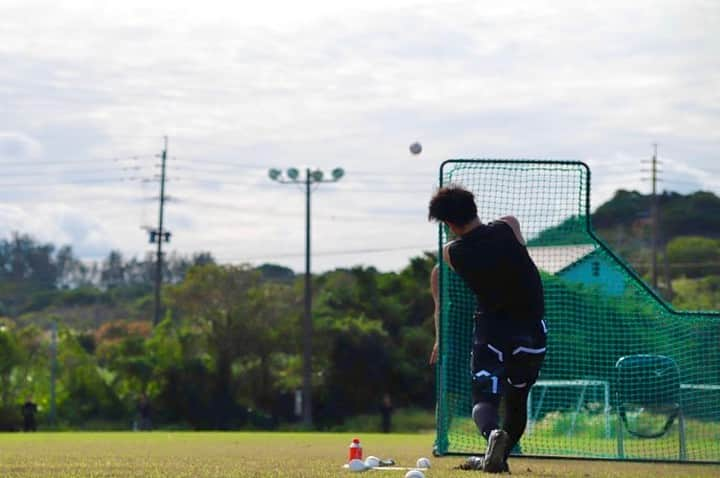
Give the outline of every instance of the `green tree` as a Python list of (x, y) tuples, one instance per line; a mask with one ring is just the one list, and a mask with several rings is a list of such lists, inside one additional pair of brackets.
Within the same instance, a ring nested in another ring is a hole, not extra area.
[[(9, 314), (14, 316), (34, 302), (38, 293), (55, 289), (58, 277), (58, 270), (53, 257), (54, 246), (50, 244), (39, 244), (29, 236), (14, 232), (10, 240), (0, 240), (0, 299)], [(42, 305), (46, 305), (43, 300)]]
[(673, 300), (673, 305), (679, 309), (690, 310), (720, 310), (720, 276), (715, 275), (698, 279), (681, 278), (673, 281), (673, 288), (675, 292), (675, 296)]
[(215, 426), (222, 427), (229, 425), (232, 413), (239, 405), (238, 401), (254, 406), (267, 406), (271, 400), (273, 379), (271, 365), (274, 352), (286, 352), (288, 347), (293, 348), (294, 341), (287, 325), (296, 314), (295, 296), (290, 286), (262, 282), (260, 273), (247, 266), (222, 266), (208, 264), (190, 269), (184, 281), (176, 286), (168, 288), (168, 298), (174, 316), (199, 330), (204, 338), (213, 373), (212, 395), (214, 402)]
[(344, 418), (358, 413), (376, 410), (383, 392), (389, 387), (391, 379), (390, 355), (392, 348), (389, 338), (380, 321), (361, 317), (317, 317), (317, 343), (319, 351), (318, 372), (322, 377), (320, 400), (320, 420), (329, 425), (340, 421)]
[(666, 251), (668, 255), (668, 259), (674, 276), (686, 276), (692, 278), (700, 277), (712, 274), (720, 274), (720, 240), (696, 236), (681, 236), (673, 239), (668, 243)]
[[(373, 268), (357, 268), (331, 271), (318, 278), (315, 317), (320, 337), (316, 351), (323, 376), (324, 413), (329, 416), (338, 411), (338, 403), (344, 403), (344, 413), (351, 414), (375, 410), (383, 393), (389, 392), (398, 404), (433, 406), (433, 373), (427, 362), (433, 342), (433, 327), (432, 320), (433, 304), (429, 288), (429, 274), (435, 262), (435, 254), (430, 253), (412, 259), (407, 267), (399, 273), (381, 273)], [(357, 387), (358, 373), (353, 367), (366, 367), (362, 374), (367, 393), (355, 394), (346, 401), (337, 399)]]
[(611, 228), (619, 223), (627, 226), (631, 224), (636, 220), (643, 217), (649, 217), (650, 203), (650, 197), (642, 194), (637, 191), (629, 191), (621, 189), (616, 191), (612, 199), (598, 207), (592, 216), (593, 226), (600, 229)]
[(23, 363), (23, 355), (16, 336), (12, 329), (6, 324), (0, 321), (0, 406), (3, 408), (10, 408), (16, 400), (16, 388), (13, 380), (15, 372)]
[(61, 418), (73, 424), (82, 424), (91, 419), (117, 420), (126, 416), (127, 412), (111, 385), (112, 376), (99, 366), (94, 356), (89, 354), (83, 347), (74, 332), (62, 327), (59, 334), (58, 354), (59, 370), (59, 377), (57, 391), (58, 413)]
[(126, 284), (126, 275), (127, 265), (124, 261), (121, 251), (113, 250), (103, 262), (100, 272), (100, 285), (104, 288), (108, 289)]

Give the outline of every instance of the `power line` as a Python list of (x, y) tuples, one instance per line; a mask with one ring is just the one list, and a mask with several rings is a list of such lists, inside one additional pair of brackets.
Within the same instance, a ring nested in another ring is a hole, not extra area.
[[(322, 190), (324, 194), (337, 192), (342, 193), (363, 193), (384, 194), (429, 194), (435, 185), (428, 184), (428, 189), (395, 189), (391, 190), (385, 189), (346, 189), (336, 188), (328, 190)], [(214, 184), (231, 187), (244, 187), (250, 189), (258, 189), (267, 190), (260, 183), (254, 182), (242, 182), (197, 178), (172, 176), (167, 181), (178, 181), (186, 183), (201, 183)]]
[(421, 178), (430, 178), (435, 181), (437, 181), (437, 172), (433, 171), (429, 173), (416, 172), (403, 170), (400, 172), (396, 170), (380, 172), (374, 170), (372, 171), (363, 171), (355, 172), (352, 174), (362, 177), (371, 177), (388, 178), (388, 176), (397, 176), (405, 178), (414, 178), (412, 177)]
[[(371, 248), (339, 251), (333, 251), (313, 252), (313, 256), (337, 256), (355, 254), (372, 254), (408, 250), (419, 250), (434, 251), (437, 247), (437, 245), (428, 247), (424, 246), (405, 246), (386, 248)], [(240, 259), (225, 259), (226, 262), (236, 262), (264, 260), (271, 260), (277, 258), (291, 258), (302, 257), (305, 255), (301, 253), (289, 253), (285, 254), (279, 254), (248, 257)]]
[(263, 187), (258, 181), (249, 181), (245, 182), (241, 181), (227, 181), (223, 179), (205, 178), (173, 175), (167, 178), (167, 182), (178, 181), (188, 183), (204, 183), (216, 185), (241, 186), (254, 186)]
[[(405, 217), (392, 217), (388, 215), (380, 216), (346, 216), (340, 215), (336, 216), (330, 215), (314, 215), (313, 219), (323, 222), (340, 224), (345, 223), (386, 223), (390, 221), (394, 224), (415, 224), (423, 221), (421, 215)], [(247, 211), (238, 210), (237, 215), (231, 214), (225, 214), (220, 217), (211, 218), (207, 217), (197, 221), (199, 223), (210, 224), (220, 221), (226, 223), (230, 217), (235, 221), (249, 224), (261, 220), (266, 222), (268, 216), (275, 218), (297, 218), (298, 214), (276, 212), (265, 215), (258, 214), (250, 216), (246, 213)], [(200, 206), (212, 208), (214, 206)], [(173, 210), (178, 210), (176, 206)], [(224, 210), (226, 208), (219, 208)]]
[[(176, 175), (169, 177), (167, 181), (177, 181), (189, 183), (201, 183), (214, 184), (226, 186), (253, 186), (262, 187), (262, 185), (256, 178), (245, 176), (236, 180), (227, 180), (227, 173), (219, 172), (210, 172), (197, 169), (193, 170), (188, 170), (185, 168), (179, 168), (181, 172), (190, 172), (195, 171), (203, 174), (204, 177)], [(354, 191), (363, 192), (421, 192), (426, 192), (431, 191), (435, 184), (428, 182), (393, 182), (388, 186), (407, 186), (407, 188), (398, 188), (386, 189), (377, 187), (366, 189), (334, 189), (331, 191), (337, 191), (350, 192)], [(374, 186), (365, 182), (350, 182), (349, 185), (366, 186)], [(222, 177), (213, 177), (212, 174), (225, 175)], [(421, 189), (423, 185), (428, 189)], [(416, 185), (419, 188), (411, 188)], [(212, 175), (204, 176), (209, 173)]]
[(143, 181), (143, 178), (137, 177), (127, 177), (125, 178), (96, 178), (84, 180), (72, 180), (48, 183), (43, 182), (41, 183), (0, 183), (0, 188), (45, 188), (57, 186), (61, 186), (83, 184), (95, 184), (100, 183), (123, 182)]
[(391, 190), (379, 189), (338, 189), (332, 192), (347, 193), (362, 193), (385, 194), (391, 195), (394, 194), (429, 194), (432, 190), (408, 189), (395, 189)]
[[(142, 167), (132, 167), (128, 168), (118, 168), (117, 170), (113, 170), (110, 168), (88, 169), (82, 170), (73, 170), (51, 171), (45, 170), (41, 171), (16, 174), (16, 173), (3, 175), (4, 178), (37, 177), (49, 177), (68, 176), (78, 174), (82, 175), (91, 174), (115, 172), (123, 174), (129, 171), (140, 171)], [(75, 178), (66, 178), (70, 180)], [(77, 179), (83, 179), (82, 177)]]
[(49, 165), (62, 166), (66, 164), (84, 164), (93, 163), (101, 161), (112, 161), (116, 162), (123, 161), (137, 160), (141, 158), (146, 158), (149, 156), (141, 155), (140, 156), (118, 157), (93, 158), (83, 159), (56, 160), (42, 161), (26, 160), (28, 161), (14, 161), (4, 162), (0, 161), (0, 166), (4, 167), (8, 166), (19, 167), (39, 166), (42, 165), (46, 166)]
[[(397, 184), (420, 185), (436, 182), (437, 177), (426, 175), (419, 175), (414, 178), (413, 177), (407, 178), (403, 174), (400, 179), (392, 179), (388, 180), (386, 174), (384, 177), (389, 184)], [(173, 166), (173, 171), (187, 171), (204, 173), (212, 175), (217, 174), (223, 175), (228, 173), (239, 172), (234, 170), (231, 168), (223, 167), (219, 169), (213, 169), (205, 167), (200, 167), (184, 165)], [(253, 168), (238, 168), (244, 170), (259, 171), (259, 169)], [(364, 183), (374, 182), (371, 180), (365, 180), (357, 182)], [(253, 175), (243, 174), (243, 177), (256, 177)]]
[[(207, 164), (214, 165), (229, 166), (233, 168), (251, 170), (263, 170), (272, 165), (252, 163), (237, 163), (229, 161), (216, 160), (196, 159), (178, 157), (171, 160), (174, 162), (185, 162), (204, 165)], [(352, 174), (357, 176), (380, 177), (387, 178), (388, 175), (396, 175), (404, 177), (412, 177), (425, 178), (430, 177), (436, 181), (436, 172), (433, 170), (431, 174), (411, 171), (404, 171), (400, 173), (393, 171), (380, 172), (376, 170), (358, 171), (353, 170)], [(187, 166), (181, 166), (184, 168)]]
[(267, 165), (259, 164), (235, 163), (235, 162), (216, 160), (199, 159), (179, 158), (172, 158), (172, 162), (191, 162), (194, 164), (205, 164), (218, 165), (229, 166), (242, 169), (252, 169), (263, 170), (267, 168)]

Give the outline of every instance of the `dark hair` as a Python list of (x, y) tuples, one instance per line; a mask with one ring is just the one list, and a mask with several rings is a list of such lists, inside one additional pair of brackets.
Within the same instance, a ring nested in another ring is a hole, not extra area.
[(453, 223), (458, 226), (463, 226), (473, 220), (477, 215), (477, 208), (474, 199), (474, 195), (469, 191), (458, 185), (450, 185), (438, 189), (431, 199), (429, 205), (428, 220), (433, 220)]

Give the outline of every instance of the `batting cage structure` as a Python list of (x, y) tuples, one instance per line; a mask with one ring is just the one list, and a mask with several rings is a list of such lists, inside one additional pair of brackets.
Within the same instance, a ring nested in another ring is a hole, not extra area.
[[(525, 434), (513, 453), (517, 455), (642, 460), (720, 462), (720, 314), (712, 312), (680, 312), (672, 308), (593, 232), (590, 217), (590, 169), (581, 162), (509, 160), (448, 160), (440, 168), (440, 185), (460, 184), (474, 193), (480, 218), (484, 223), (511, 214), (518, 218), (531, 256), (541, 272), (545, 293), (548, 342), (545, 363), (527, 402), (528, 421)], [(437, 454), (482, 454), (486, 445), (472, 421), (470, 356), (475, 299), (459, 277), (444, 264), (440, 270), (441, 313), (440, 320), (440, 356), (437, 368)], [(448, 239), (448, 231), (441, 225), (439, 233), (440, 248)]]

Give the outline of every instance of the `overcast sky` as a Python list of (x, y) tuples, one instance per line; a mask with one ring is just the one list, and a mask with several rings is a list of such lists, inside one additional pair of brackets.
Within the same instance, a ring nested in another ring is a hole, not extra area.
[[(531, 1), (525, 2), (435, 1), (180, 1), (0, 1), (0, 238), (16, 230), (56, 244), (71, 244), (79, 257), (98, 260), (117, 248), (127, 256), (144, 254), (152, 248), (142, 227), (157, 223), (158, 165), (165, 135), (169, 136), (166, 226), (174, 233), (169, 249), (184, 253), (211, 251), (221, 262), (277, 263), (304, 270), (304, 194), (301, 188), (270, 182), (266, 169), (292, 167), (345, 168), (346, 176), (337, 184), (322, 184), (312, 193), (313, 271), (343, 266), (372, 265), (381, 270), (398, 270), (421, 251), (436, 248), (436, 227), (426, 221), (426, 207), (443, 159), (480, 157), (577, 159), (587, 162), (593, 170), (592, 207), (602, 204), (618, 188), (650, 191), (640, 162), (651, 157), (653, 143), (658, 142), (664, 188), (682, 192), (720, 189), (720, 1)], [(411, 156), (407, 146), (415, 140), (423, 143), (422, 155)]]

